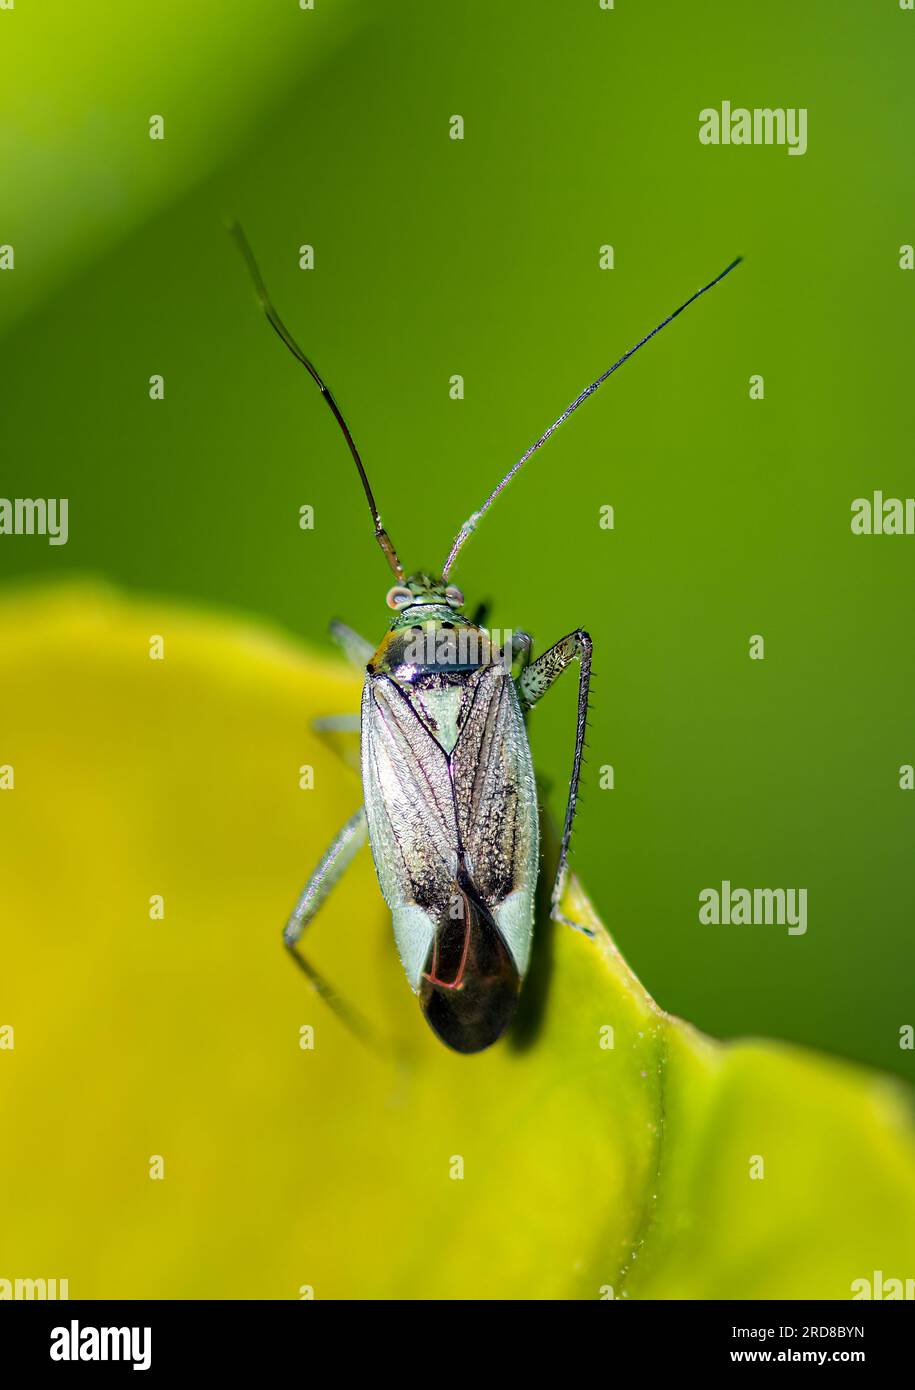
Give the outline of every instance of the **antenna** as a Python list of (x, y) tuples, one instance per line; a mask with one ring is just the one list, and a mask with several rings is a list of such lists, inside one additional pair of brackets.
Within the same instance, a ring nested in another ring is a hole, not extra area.
[(317, 385), (341, 429), (356, 465), (373, 519), (375, 536), (392, 570), (399, 581), (404, 583), (405, 573), (396, 551), (382, 523), (368, 477), (353, 438), (333, 395), (312, 362), (291, 336), (273, 305), (268, 294), (252, 251), (240, 224), (234, 222), (229, 225), (229, 230), (241, 253), (254, 284), (257, 299), (271, 326), (291, 353), (307, 370)]
[(476, 528), (481, 518), (531, 455), (544, 444), (565, 420), (612, 374), (652, 338), (669, 324), (696, 300), (721, 281), (741, 262), (742, 257), (737, 257), (715, 278), (696, 292), (630, 349), (592, 383), (581, 392), (563, 412), (509, 470), (479, 509), (464, 523), (453, 543), (441, 575), (446, 579), (458, 553)]

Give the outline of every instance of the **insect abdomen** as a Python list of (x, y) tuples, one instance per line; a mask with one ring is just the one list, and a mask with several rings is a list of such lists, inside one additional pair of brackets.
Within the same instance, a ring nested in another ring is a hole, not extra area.
[(458, 1052), (471, 1053), (487, 1048), (502, 1035), (515, 1013), (522, 979), (510, 952), (490, 912), (467, 877), (461, 874), (455, 887), (459, 915), (444, 917), (436, 931), (421, 979), (419, 998), (427, 1021), (442, 1041)]

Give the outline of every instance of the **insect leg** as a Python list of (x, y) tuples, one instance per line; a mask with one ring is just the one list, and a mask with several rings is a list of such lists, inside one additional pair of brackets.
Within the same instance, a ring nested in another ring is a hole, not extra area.
[[(357, 713), (320, 717), (312, 721), (312, 729), (321, 736), (323, 741), (350, 766), (359, 769), (359, 749), (358, 742), (344, 736), (360, 733), (361, 716)], [(374, 654), (374, 647), (352, 629), (338, 620), (333, 620), (329, 629), (332, 640), (341, 648), (351, 663), (363, 672)]]
[(347, 625), (337, 620), (330, 622), (329, 630), (332, 640), (339, 646), (350, 661), (363, 672), (374, 654), (375, 648), (368, 640), (362, 637)]
[(343, 714), (317, 717), (312, 721), (311, 728), (318, 733), (330, 732), (349, 733), (359, 732), (361, 725), (361, 715), (357, 713), (347, 713)]
[(533, 640), (530, 634), (524, 631), (513, 632), (511, 649), (512, 659), (512, 676), (517, 681), (522, 671), (527, 667), (531, 660)]
[(283, 940), (294, 961), (307, 977), (315, 990), (347, 1027), (364, 1042), (375, 1043), (374, 1033), (365, 1020), (342, 999), (296, 948), (303, 933), (343, 875), (358, 851), (368, 840), (367, 822), (364, 808), (360, 807), (338, 832), (320, 860), (302, 891), (283, 932)]
[(556, 875), (552, 895), (551, 917), (579, 930), (585, 930), (562, 914), (560, 905), (566, 884), (569, 847), (577, 800), (587, 720), (592, 648), (591, 638), (586, 631), (579, 629), (560, 640), (525, 668), (518, 679), (518, 689), (523, 711), (531, 708), (545, 693), (573, 660), (580, 660), (580, 670), (575, 749), (569, 792)]
[(360, 746), (361, 716), (357, 713), (342, 714), (318, 717), (312, 720), (311, 727), (325, 745), (353, 770), (358, 772), (360, 768)]

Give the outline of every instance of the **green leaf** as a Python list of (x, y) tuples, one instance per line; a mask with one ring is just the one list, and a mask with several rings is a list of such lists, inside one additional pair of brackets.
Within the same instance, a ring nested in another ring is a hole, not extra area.
[[(476, 1058), (452, 1055), (431, 1036), (400, 970), (367, 852), (308, 933), (313, 963), (402, 1048), (401, 1066), (359, 1045), (310, 991), (280, 949), (280, 925), (315, 858), (361, 797), (357, 778), (308, 728), (312, 716), (356, 709), (359, 678), (261, 628), (85, 586), (8, 596), (1, 608), (4, 639), (0, 764), (13, 766), (15, 787), (0, 792), (0, 1028), (13, 1026), (14, 1048), (0, 1046), (0, 1095), (5, 1124), (0, 1269), (69, 1279), (70, 1297), (297, 1297), (306, 1285), (319, 1297), (640, 1297), (851, 1297), (853, 1280), (903, 1278), (915, 1268), (915, 1151), (907, 1093), (877, 1075), (771, 1042), (715, 1043), (659, 1009), (630, 971), (574, 881), (565, 907), (594, 937), (541, 921), (536, 962), (516, 1035)], [(299, 789), (302, 765), (314, 767), (315, 790)], [(164, 660), (150, 660), (150, 637), (164, 638)], [(301, 1026), (314, 1027), (315, 1048), (300, 1048)], [(152, 1156), (164, 1159), (164, 1180), (149, 1178)], [(149, 918), (153, 896), (164, 897), (163, 920)]]

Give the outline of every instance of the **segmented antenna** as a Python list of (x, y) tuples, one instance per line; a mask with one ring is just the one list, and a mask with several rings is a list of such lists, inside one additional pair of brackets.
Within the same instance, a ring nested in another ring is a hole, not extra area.
[(243, 230), (236, 221), (229, 225), (230, 233), (238, 246), (253, 281), (258, 301), (271, 326), (291, 353), (307, 370), (317, 385), (341, 429), (356, 465), (373, 519), (375, 536), (394, 574), (401, 583), (405, 581), (405, 573), (392, 542), (382, 523), (371, 487), (363, 463), (350, 431), (332, 393), (321, 377), (316, 367), (294, 340), (271, 302), (252, 251)]
[(527, 450), (505, 475), (480, 508), (464, 523), (454, 541), (442, 571), (443, 578), (447, 577), (457, 555), (476, 528), (481, 518), (531, 455), (544, 444), (561, 424), (611, 375), (636, 352), (695, 301), (729, 274), (741, 261), (743, 257), (737, 257), (715, 278), (696, 292), (621, 357), (581, 393)]

